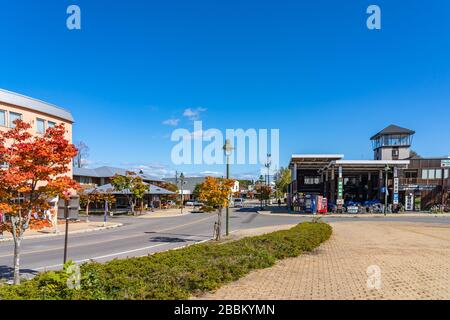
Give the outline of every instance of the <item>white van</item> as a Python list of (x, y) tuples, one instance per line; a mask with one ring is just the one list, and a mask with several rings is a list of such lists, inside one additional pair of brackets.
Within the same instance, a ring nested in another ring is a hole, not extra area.
[(240, 198), (236, 198), (235, 200), (234, 198), (234, 207), (237, 208), (243, 208), (244, 206), (244, 199)]

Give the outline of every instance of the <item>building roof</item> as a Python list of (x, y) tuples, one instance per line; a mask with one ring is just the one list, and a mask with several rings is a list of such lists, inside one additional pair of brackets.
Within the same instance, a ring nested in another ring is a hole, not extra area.
[[(86, 190), (87, 193), (92, 193), (90, 192), (96, 191), (100, 193), (110, 192), (113, 194), (129, 194), (130, 192), (129, 190), (125, 190), (120, 192), (119, 191), (115, 191), (113, 186), (111, 184), (107, 184), (93, 189)], [(154, 185), (148, 184), (146, 185), (149, 185), (149, 189), (146, 193), (146, 194), (155, 195), (169, 195), (176, 194), (173, 192), (168, 190)]]
[[(185, 191), (189, 191), (192, 194), (198, 184), (202, 184), (205, 180), (205, 177), (185, 177), (184, 181), (185, 183), (182, 189)], [(169, 182), (173, 184), (176, 184), (180, 189), (180, 181), (179, 179), (177, 184), (175, 178), (165, 178), (164, 181)]]
[(74, 119), (71, 113), (64, 109), (49, 103), (36, 99), (32, 98), (16, 93), (2, 89), (0, 89), (0, 101), (5, 103), (21, 107), (53, 116), (67, 121), (73, 123)]
[(382, 170), (387, 167), (385, 166), (401, 168), (406, 168), (410, 165), (410, 160), (336, 160), (331, 162), (319, 171), (322, 172), (327, 169), (331, 167), (336, 167), (334, 168), (342, 167), (346, 171), (377, 171)]
[(310, 169), (315, 170), (315, 169), (319, 170), (329, 163), (334, 160), (339, 160), (344, 158), (344, 154), (296, 154), (291, 156), (290, 168), (295, 164), (300, 166), (304, 169)]
[(395, 125), (390, 125), (379, 132), (370, 139), (373, 140), (374, 140), (382, 136), (389, 135), (402, 134), (411, 135), (415, 134), (415, 131)]
[[(89, 168), (73, 168), (73, 176), (79, 176), (99, 178), (108, 178), (112, 177), (116, 175), (125, 175), (129, 171), (135, 171), (114, 167), (105, 166), (93, 169)], [(138, 174), (143, 180), (152, 181), (157, 181), (159, 182), (163, 180), (156, 177), (148, 175), (144, 173), (145, 174)]]

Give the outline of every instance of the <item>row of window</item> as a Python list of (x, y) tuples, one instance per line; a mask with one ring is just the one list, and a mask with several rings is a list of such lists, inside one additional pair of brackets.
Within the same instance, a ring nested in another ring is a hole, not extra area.
[(52, 128), (56, 126), (56, 123), (51, 121), (47, 121), (43, 119), (37, 118), (36, 121), (36, 125), (37, 133), (44, 134), (47, 128)]
[[(14, 121), (22, 119), (22, 114), (13, 112), (8, 112), (4, 110), (0, 110), (0, 126), (13, 128), (14, 126)], [(9, 123), (8, 121), (9, 118)]]
[[(440, 179), (445, 178), (443, 179), (448, 179), (449, 177), (450, 169), (441, 170), (443, 169), (441, 168), (437, 169), (423, 169), (422, 172), (422, 179), (427, 180)], [(441, 175), (444, 174), (444, 177)]]
[[(8, 112), (5, 110), (0, 110), (0, 126), (14, 128), (14, 121), (23, 119), (22, 118), (22, 114), (13, 112)], [(36, 122), (36, 132), (41, 134), (45, 133), (46, 129), (49, 128), (56, 126), (56, 123), (51, 121), (47, 121), (43, 119), (37, 117)]]
[[(431, 169), (422, 169), (422, 179), (425, 180), (436, 180), (444, 178), (444, 179), (448, 179), (450, 176), (450, 169), (435, 168)], [(307, 185), (317, 185), (321, 183), (320, 177), (309, 176), (305, 176), (304, 179), (304, 184)], [(405, 178), (417, 178), (417, 171), (405, 171)], [(346, 178), (345, 184), (347, 184), (348, 179)]]

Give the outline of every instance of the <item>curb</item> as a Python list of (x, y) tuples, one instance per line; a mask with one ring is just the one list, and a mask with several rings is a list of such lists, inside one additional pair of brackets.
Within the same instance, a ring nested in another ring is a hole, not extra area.
[(412, 218), (416, 217), (421, 218), (427, 217), (442, 218), (450, 218), (450, 215), (446, 214), (425, 214), (427, 213), (421, 214), (387, 214), (385, 217), (384, 214), (342, 214), (321, 214), (313, 215), (309, 214), (293, 213), (292, 214), (286, 213), (273, 213), (257, 211), (258, 214), (266, 216), (272, 216), (277, 217), (275, 216), (286, 217), (305, 217), (310, 218), (314, 217), (331, 218), (384, 218), (401, 217)]
[[(93, 229), (79, 230), (74, 231), (70, 232), (69, 230), (69, 235), (72, 234), (79, 234), (93, 232), (101, 231), (122, 227), (123, 225), (122, 223), (118, 223), (116, 224), (111, 226), (103, 227), (91, 228)], [(44, 234), (38, 235), (26, 236), (21, 240), (30, 240), (34, 239), (47, 238), (61, 236), (65, 234), (65, 232), (57, 232), (59, 233)], [(5, 239), (0, 239), (0, 243), (5, 242), (9, 242), (13, 241), (13, 238), (3, 238)]]

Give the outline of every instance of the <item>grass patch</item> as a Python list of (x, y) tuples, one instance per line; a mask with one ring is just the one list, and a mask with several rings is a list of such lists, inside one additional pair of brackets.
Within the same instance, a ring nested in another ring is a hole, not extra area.
[(0, 300), (19, 300), (48, 299), (52, 300), (67, 299), (83, 300), (104, 299), (111, 300), (186, 299), (193, 295), (217, 289), (223, 285), (240, 279), (253, 270), (267, 268), (273, 266), (277, 260), (298, 256), (303, 252), (311, 251), (330, 238), (333, 229), (328, 224), (319, 222), (307, 222), (300, 224), (289, 230), (280, 231), (260, 236), (245, 238), (237, 241), (222, 243), (211, 242), (192, 246), (177, 250), (163, 252), (144, 257), (115, 260), (103, 264), (97, 263), (88, 263), (80, 266), (81, 273), (80, 288), (70, 289), (67, 284), (76, 278), (72, 272), (70, 264), (65, 266), (64, 270), (41, 273), (31, 280), (25, 281), (19, 286), (0, 285)]

